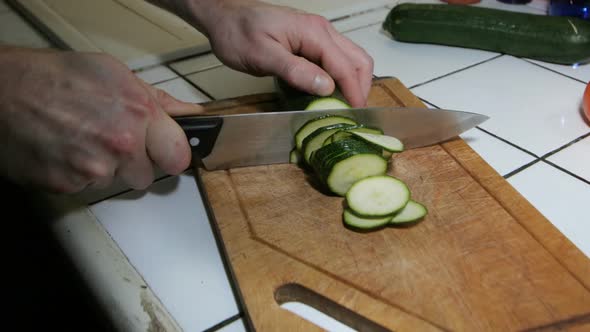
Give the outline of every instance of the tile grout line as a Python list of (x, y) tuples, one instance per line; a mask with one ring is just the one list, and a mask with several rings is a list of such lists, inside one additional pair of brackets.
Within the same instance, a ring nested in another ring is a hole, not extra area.
[[(543, 157), (540, 157), (529, 151), (497, 135), (492, 133), (487, 130), (480, 127), (481, 126), (476, 126), (475, 128), (499, 140), (523, 152), (537, 159), (541, 159)], [(438, 109), (442, 109), (440, 107), (434, 104), (423, 98), (419, 97), (420, 100), (433, 106)], [(590, 133), (586, 134), (590, 136)]]
[(195, 54), (188, 54), (188, 55), (176, 58), (173, 59), (169, 61), (165, 61), (159, 65), (163, 65), (168, 66), (173, 63), (180, 62), (194, 58), (203, 56), (211, 54), (213, 54), (214, 53), (210, 50)]
[(383, 24), (383, 21), (379, 21), (381, 22), (371, 23), (367, 23), (363, 25), (349, 29), (341, 31), (339, 32), (342, 34), (344, 34), (367, 28)]
[(414, 85), (409, 87), (410, 90), (421, 86), (441, 79), (452, 75), (472, 68), (479, 65), (486, 63), (504, 56), (504, 54), (499, 54), (497, 55), (492, 57), (462, 68), (456, 70), (451, 72), (420, 83), (418, 83)]
[(388, 9), (387, 5), (388, 4), (377, 7), (371, 8), (357, 12), (332, 19), (329, 21), (332, 23), (341, 21), (368, 14), (375, 12), (379, 10), (387, 8)]
[(175, 77), (154, 82), (155, 83), (148, 83), (153, 86), (164, 83), (176, 80), (177, 79), (182, 77), (175, 76)]
[(565, 144), (558, 148), (552, 151), (551, 151), (540, 157), (541, 159), (545, 160), (555, 154), (563, 150), (580, 141), (588, 137), (590, 137), (590, 132), (587, 133), (575, 139), (570, 142)]
[(540, 157), (532, 162), (528, 163), (509, 173), (504, 176), (505, 180), (523, 171), (527, 168), (538, 162), (543, 162), (549, 165), (554, 167), (563, 172), (585, 183), (590, 184), (590, 181), (562, 167), (546, 159), (549, 157), (588, 137), (590, 137), (590, 132), (589, 132), (558, 148)]
[(542, 160), (542, 161), (551, 166), (552, 166), (557, 169), (589, 185), (590, 185), (590, 180), (588, 180), (580, 176), (579, 176), (572, 172), (550, 161), (546, 160)]
[(540, 159), (542, 158), (533, 153), (501, 137), (478, 126), (476, 128), (485, 133), (509, 145), (535, 158)]
[(218, 323), (202, 331), (205, 332), (210, 332), (217, 331), (241, 319), (243, 314), (239, 313), (237, 314), (232, 316), (226, 319), (225, 319)]
[(178, 71), (173, 68), (172, 64), (208, 55), (212, 55), (216, 56), (214, 52), (208, 50), (207, 52), (196, 54), (189, 55), (179, 58), (160, 64), (170, 69), (180, 77), (186, 78), (186, 76), (198, 73), (212, 69), (224, 66), (224, 65), (220, 60), (220, 64), (205, 68), (194, 71), (190, 71), (186, 74), (182, 74)]
[(514, 170), (504, 175), (503, 176), (504, 179), (508, 179), (513, 176), (529, 168), (535, 164), (542, 161), (542, 160), (538, 158), (526, 164), (521, 166)]
[(544, 66), (540, 64), (534, 62), (528, 59), (522, 58), (521, 59), (531, 64), (546, 70), (550, 71), (554, 73), (570, 79), (574, 80), (583, 84), (587, 84), (589, 82), (584, 82), (583, 80), (570, 76), (566, 74), (550, 68)]
[(217, 99), (215, 98), (207, 92), (199, 87), (193, 82), (182, 75), (176, 70), (167, 64), (166, 63), (166, 67), (170, 69), (172, 71), (182, 79), (186, 82), (192, 86), (200, 92), (204, 94), (205, 96), (211, 100), (212, 101)]
[[(211, 70), (225, 66), (223, 63), (220, 63), (220, 64), (208, 67), (194, 71), (187, 72), (187, 73), (180, 76), (184, 78), (187, 76), (196, 74)], [(172, 66), (167, 64), (166, 66), (172, 69)], [(175, 70), (175, 73), (177, 73), (180, 75), (180, 72), (176, 72)]]
[[(521, 151), (530, 155), (536, 159), (526, 164), (521, 166), (514, 170), (502, 176), (505, 180), (521, 172), (542, 160), (542, 159), (537, 156), (531, 152), (494, 134), (477, 126), (475, 128), (513, 147)], [(440, 107), (430, 102), (423, 98), (417, 97), (422, 101), (431, 105), (440, 110)]]

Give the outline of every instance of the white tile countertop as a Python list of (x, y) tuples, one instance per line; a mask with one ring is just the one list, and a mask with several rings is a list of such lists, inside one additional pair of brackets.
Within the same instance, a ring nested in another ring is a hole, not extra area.
[[(590, 126), (580, 113), (582, 95), (590, 76), (590, 65), (562, 66), (490, 52), (432, 45), (405, 44), (394, 41), (382, 31), (380, 24), (395, 1), (373, 1), (373, 7), (349, 1), (345, 6), (363, 13), (338, 19), (334, 23), (338, 30), (363, 47), (375, 60), (375, 76), (395, 76), (430, 107), (466, 110), (490, 116), (490, 120), (461, 136), (475, 151), (526, 198), (586, 255), (590, 257), (590, 219), (586, 206), (590, 199)], [(117, 185), (100, 192), (86, 192), (55, 204), (67, 204), (69, 212), (54, 224), (56, 239), (68, 249), (85, 279), (119, 326), (131, 331), (153, 331), (155, 321), (166, 331), (244, 331), (243, 311), (236, 299), (234, 286), (228, 275), (197, 186), (190, 171), (180, 176), (172, 177), (159, 173), (159, 179), (145, 191), (132, 191)], [(211, 53), (140, 69), (135, 72), (147, 82), (165, 90), (180, 99), (196, 103), (248, 94), (273, 91), (272, 79), (254, 77), (233, 71), (223, 65)], [(51, 44), (15, 12), (0, 0), (0, 42), (33, 47), (46, 47)], [(536, 0), (524, 6), (508, 5), (490, 0), (484, 0), (480, 5), (542, 14), (548, 2)], [(305, 308), (284, 308), (305, 315), (327, 330), (345, 331), (349, 328)], [(331, 15), (347, 11), (337, 4), (326, 1), (321, 3)]]

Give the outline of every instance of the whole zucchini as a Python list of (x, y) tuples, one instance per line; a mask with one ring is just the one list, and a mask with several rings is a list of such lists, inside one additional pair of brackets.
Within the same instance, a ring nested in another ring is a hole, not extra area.
[(590, 22), (577, 18), (561, 16), (551, 16), (530, 14), (463, 5), (433, 4), (418, 4), (406, 3), (398, 5), (391, 10), (383, 24), (383, 28), (390, 33), (395, 40), (406, 42), (439, 44), (492, 51), (554, 63), (563, 64), (583, 63), (590, 60)]

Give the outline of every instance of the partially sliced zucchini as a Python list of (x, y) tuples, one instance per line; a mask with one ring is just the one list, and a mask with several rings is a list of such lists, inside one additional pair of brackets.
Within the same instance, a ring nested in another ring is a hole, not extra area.
[(406, 184), (400, 180), (390, 176), (384, 175), (374, 176), (364, 177), (352, 185), (346, 194), (346, 198), (349, 208), (358, 215), (365, 217), (378, 217), (391, 216), (402, 209), (408, 202), (410, 198), (410, 191)]
[(377, 145), (390, 152), (399, 152), (403, 151), (404, 147), (402, 142), (398, 139), (391, 136), (367, 133), (351, 131), (351, 135), (352, 134), (370, 143)]
[(400, 211), (396, 213), (390, 221), (391, 224), (400, 224), (404, 223), (413, 222), (422, 218), (427, 214), (427, 210), (425, 206), (417, 202), (410, 199), (406, 205)]
[(369, 218), (363, 217), (356, 215), (350, 208), (345, 208), (343, 214), (343, 218), (345, 223), (350, 226), (361, 229), (370, 229), (379, 227), (388, 224), (392, 218), (389, 216), (385, 217)]
[(341, 109), (345, 109), (350, 108), (350, 105), (339, 99), (331, 97), (325, 97), (321, 98), (318, 98), (312, 101), (306, 108), (306, 110), (320, 110)]
[(297, 150), (301, 150), (303, 141), (307, 136), (318, 128), (339, 123), (349, 124), (354, 125), (358, 125), (355, 121), (347, 117), (331, 115), (324, 115), (317, 118), (312, 119), (308, 121), (296, 132), (295, 137), (295, 142)]
[(303, 140), (302, 145), (302, 155), (305, 161), (309, 163), (310, 154), (321, 147), (326, 138), (330, 136), (335, 132), (342, 129), (354, 126), (350, 124), (338, 123), (332, 125), (321, 127), (317, 129), (311, 133)]
[(377, 149), (373, 146), (362, 141), (354, 139), (345, 139), (320, 148), (314, 152), (310, 162), (320, 180), (334, 193), (341, 196), (344, 196), (352, 184), (357, 181), (368, 176), (385, 174), (387, 170), (387, 161), (381, 157), (381, 151)]
[(289, 161), (290, 163), (299, 164), (302, 158), (300, 152), (295, 148), (291, 150), (290, 155)]
[(348, 138), (353, 135), (349, 132), (357, 132), (377, 134), (383, 134), (383, 131), (380, 129), (371, 127), (367, 127), (361, 124), (360, 125), (352, 126), (341, 130), (328, 137), (324, 142), (323, 145), (326, 145), (345, 138)]

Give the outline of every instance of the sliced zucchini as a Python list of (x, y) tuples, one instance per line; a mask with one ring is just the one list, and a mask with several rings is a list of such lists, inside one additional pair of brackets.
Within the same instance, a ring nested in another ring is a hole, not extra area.
[(385, 174), (387, 170), (387, 161), (377, 154), (369, 153), (364, 154), (351, 154), (350, 156), (338, 158), (341, 159), (333, 165), (330, 175), (327, 177), (326, 182), (329, 188), (335, 193), (344, 197), (352, 185), (360, 179), (370, 176)]
[(392, 152), (399, 152), (403, 151), (404, 147), (402, 142), (398, 139), (394, 137), (385, 135), (376, 134), (360, 132), (351, 131), (351, 135), (352, 134), (370, 143), (377, 145), (381, 147), (385, 150)]
[(358, 215), (365, 217), (377, 217), (390, 216), (399, 211), (407, 204), (410, 198), (410, 191), (406, 184), (399, 180), (393, 177), (384, 175), (364, 177), (352, 185), (346, 194), (346, 198), (349, 208)]
[(382, 154), (383, 158), (387, 159), (388, 160), (392, 157), (393, 153), (393, 152), (388, 151), (384, 149)]
[(307, 136), (318, 128), (339, 123), (349, 124), (354, 125), (358, 125), (355, 121), (347, 117), (331, 115), (324, 115), (317, 118), (312, 119), (308, 121), (296, 132), (295, 137), (295, 142), (297, 150), (301, 150), (303, 141)]
[(388, 224), (392, 218), (389, 216), (385, 217), (369, 218), (363, 217), (356, 215), (350, 208), (345, 208), (343, 214), (343, 219), (346, 224), (353, 227), (363, 229), (370, 229), (379, 227)]
[(380, 129), (371, 127), (367, 127), (361, 124), (361, 125), (352, 126), (347, 128), (345, 128), (340, 131), (335, 133), (327, 138), (326, 139), (323, 144), (324, 145), (352, 136), (351, 132), (359, 132), (375, 134), (383, 134), (383, 131)]
[(342, 102), (346, 102), (346, 99), (340, 90), (336, 85), (334, 92), (329, 96), (319, 96), (311, 94), (293, 87), (289, 83), (277, 77), (275, 79), (275, 87), (278, 93), (280, 108), (287, 111), (302, 110), (308, 108), (311, 103), (316, 100), (329, 97), (341, 100)]
[(356, 154), (365, 153), (370, 153), (378, 155), (381, 152), (375, 147), (360, 140), (352, 138), (346, 140), (342, 140), (320, 148), (315, 151), (310, 159), (310, 164), (317, 174), (319, 178), (325, 182), (332, 170), (332, 168), (336, 162), (340, 161), (340, 157), (348, 157)]
[(350, 108), (350, 105), (343, 101), (337, 98), (329, 97), (324, 97), (322, 98), (318, 98), (312, 101), (306, 108), (306, 110), (320, 110), (341, 109), (345, 109)]
[(409, 200), (407, 204), (400, 211), (396, 213), (390, 221), (390, 224), (400, 224), (404, 223), (413, 222), (422, 218), (427, 214), (427, 210), (425, 206), (413, 200)]
[(352, 184), (357, 181), (368, 176), (385, 174), (387, 170), (387, 161), (382, 158), (380, 149), (379, 151), (373, 146), (362, 141), (354, 139), (346, 139), (328, 145), (316, 150), (311, 159), (310, 162), (320, 180), (334, 193), (341, 196), (344, 196)]
[(321, 127), (317, 129), (311, 133), (303, 140), (302, 145), (302, 155), (305, 161), (309, 163), (309, 158), (312, 152), (316, 150), (321, 147), (326, 138), (330, 136), (335, 132), (342, 129), (353, 126), (353, 125), (341, 123), (337, 123), (337, 124)]
[(302, 158), (300, 152), (295, 148), (291, 150), (290, 155), (289, 161), (290, 163), (299, 164)]

